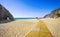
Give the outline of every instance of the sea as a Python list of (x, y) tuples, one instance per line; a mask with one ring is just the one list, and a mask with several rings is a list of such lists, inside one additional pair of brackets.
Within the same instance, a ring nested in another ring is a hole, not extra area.
[(24, 20), (33, 19), (37, 19), (35, 18), (13, 18), (16, 20)]

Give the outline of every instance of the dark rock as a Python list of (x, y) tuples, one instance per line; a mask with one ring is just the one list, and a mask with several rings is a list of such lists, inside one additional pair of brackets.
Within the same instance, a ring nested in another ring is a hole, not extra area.
[(51, 13), (44, 16), (44, 18), (59, 18), (60, 16), (60, 8), (57, 9), (52, 11), (51, 12)]
[(0, 4), (0, 23), (6, 23), (12, 21), (14, 21), (14, 18), (10, 12)]

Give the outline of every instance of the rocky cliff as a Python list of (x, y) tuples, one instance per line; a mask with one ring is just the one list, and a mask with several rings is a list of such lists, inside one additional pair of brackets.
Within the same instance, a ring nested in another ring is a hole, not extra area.
[(0, 23), (6, 23), (12, 21), (14, 21), (14, 17), (13, 16), (5, 7), (0, 4)]
[(52, 11), (51, 12), (51, 13), (44, 16), (44, 18), (56, 18), (60, 17), (60, 8), (57, 9)]

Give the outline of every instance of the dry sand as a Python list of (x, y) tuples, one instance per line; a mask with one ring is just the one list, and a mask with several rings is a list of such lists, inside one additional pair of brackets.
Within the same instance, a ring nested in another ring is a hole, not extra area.
[(42, 19), (46, 25), (47, 27), (50, 31), (54, 37), (60, 37), (60, 18), (52, 19), (54, 18), (45, 18), (47, 19)]
[(39, 20), (18, 20), (20, 21), (16, 21), (5, 24), (0, 24), (0, 37), (24, 37), (26, 33), (30, 31), (30, 29), (36, 25), (38, 21)]
[[(0, 37), (22, 37), (29, 36), (30, 37), (30, 33), (29, 35), (30, 31), (33, 31), (33, 29), (36, 30), (35, 27), (39, 28), (40, 27), (41, 28), (42, 26), (41, 32), (42, 32), (43, 30), (43, 32), (47, 31), (49, 34), (51, 31), (52, 35), (50, 33), (49, 36), (52, 37), (53, 34), (53, 37), (60, 37), (60, 18), (54, 19), (50, 18), (52, 19), (48, 18), (44, 18), (46, 19), (42, 19), (38, 20), (37, 19), (29, 20), (20, 20), (8, 23), (2, 24), (0, 24)], [(33, 32), (32, 36), (34, 36), (34, 33), (36, 34), (35, 32)], [(44, 33), (40, 33), (40, 32), (38, 33), (37, 34), (43, 34)], [(37, 32), (40, 30), (38, 29), (37, 29)], [(43, 23), (41, 23), (42, 20)], [(41, 36), (44, 37), (43, 35)], [(41, 37), (40, 35), (39, 37)], [(41, 21), (40, 22), (40, 20), (41, 20)], [(44, 34), (44, 35), (45, 35), (46, 34)]]
[(53, 37), (49, 30), (48, 29), (45, 24), (42, 20), (39, 20), (38, 24), (33, 28), (32, 27), (32, 31), (31, 29), (30, 31), (27, 35), (26, 33), (26, 37)]

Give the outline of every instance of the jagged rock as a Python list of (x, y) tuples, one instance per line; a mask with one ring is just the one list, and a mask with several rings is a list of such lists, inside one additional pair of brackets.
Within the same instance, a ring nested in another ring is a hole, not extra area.
[(14, 19), (11, 13), (5, 8), (0, 4), (0, 23), (6, 23), (12, 21), (14, 21)]
[(44, 18), (56, 18), (60, 17), (60, 8), (59, 8), (55, 10), (54, 10), (49, 14), (45, 15)]

